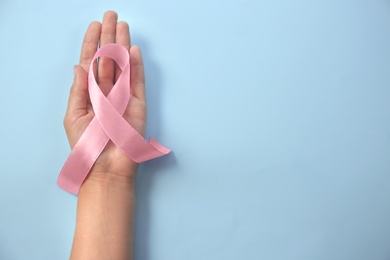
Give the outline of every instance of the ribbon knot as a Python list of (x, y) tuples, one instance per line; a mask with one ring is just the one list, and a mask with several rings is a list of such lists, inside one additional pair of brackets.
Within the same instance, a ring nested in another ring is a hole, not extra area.
[[(171, 151), (152, 138), (148, 142), (123, 118), (123, 114), (127, 106), (130, 99), (130, 57), (128, 52), (125, 48), (118, 44), (111, 43), (104, 45), (97, 51), (92, 60), (88, 75), (88, 87), (90, 98), (95, 115), (90, 123), (74, 147), (63, 167), (58, 178), (57, 184), (63, 189), (73, 194), (77, 194), (88, 173), (110, 139), (117, 146), (131, 159), (138, 163), (153, 159), (167, 154)], [(102, 56), (109, 57), (115, 61), (120, 68), (122, 72), (109, 94), (106, 97), (102, 92), (96, 81), (93, 71), (94, 60)]]

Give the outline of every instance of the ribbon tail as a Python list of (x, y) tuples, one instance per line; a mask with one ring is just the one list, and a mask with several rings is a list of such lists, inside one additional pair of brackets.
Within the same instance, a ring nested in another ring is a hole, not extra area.
[(148, 142), (144, 142), (140, 147), (137, 147), (137, 152), (135, 155), (134, 152), (129, 152), (128, 149), (123, 149), (126, 154), (132, 159), (136, 162), (139, 163), (154, 159), (165, 155), (169, 154), (171, 150), (168, 148), (159, 143), (158, 141), (151, 137), (149, 141), (149, 144)]
[(109, 138), (108, 137), (100, 126), (96, 118), (93, 118), (91, 122), (74, 147), (64, 165), (59, 175), (57, 182), (58, 186), (71, 193), (77, 195), (81, 186), (93, 165), (108, 142)]

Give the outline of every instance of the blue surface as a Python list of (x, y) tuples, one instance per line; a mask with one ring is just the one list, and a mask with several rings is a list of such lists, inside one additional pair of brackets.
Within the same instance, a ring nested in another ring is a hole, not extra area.
[(56, 187), (57, 176), (70, 151), (62, 124), (73, 74), (73, 65), (77, 63), (83, 34), (90, 21), (100, 20), (105, 10), (113, 9), (131, 26), (133, 43), (141, 46), (146, 67), (148, 108), (148, 133), (174, 150), (172, 155), (143, 164), (137, 179), (136, 260), (246, 259), (288, 260), (357, 260), (390, 259), (390, 2), (382, 0), (278, 1), (239, 0), (233, 1), (104, 1), (97, 1), (1, 0), (0, 5), (1, 94), (0, 111), (1, 128), (0, 163), (0, 259), (68, 259), (74, 231), (76, 198)]

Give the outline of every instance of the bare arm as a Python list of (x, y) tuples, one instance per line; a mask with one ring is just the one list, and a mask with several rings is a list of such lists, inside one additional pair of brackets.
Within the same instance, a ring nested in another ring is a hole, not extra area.
[(132, 259), (133, 255), (133, 218), (135, 201), (134, 186), (134, 180), (109, 178), (107, 181), (87, 181), (82, 187), (79, 194), (77, 213), (76, 228), (71, 256), (71, 259)]

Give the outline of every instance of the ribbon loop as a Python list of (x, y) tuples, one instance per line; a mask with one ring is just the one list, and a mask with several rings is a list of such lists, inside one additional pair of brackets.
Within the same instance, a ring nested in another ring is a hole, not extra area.
[[(130, 57), (128, 52), (125, 48), (118, 44), (111, 43), (102, 46), (96, 53), (91, 63), (88, 78), (88, 88), (93, 109), (95, 116), (79, 139), (69, 156), (62, 169), (58, 178), (57, 184), (63, 189), (73, 194), (77, 194), (83, 182), (87, 176), (91, 168), (110, 139), (131, 159), (138, 163), (153, 159), (167, 154), (171, 151), (152, 138), (147, 142), (122, 116), (126, 108), (131, 97), (130, 92)], [(112, 58), (119, 66), (122, 72), (109, 94), (105, 97), (98, 85), (94, 76), (93, 69), (94, 61), (101, 56)]]

